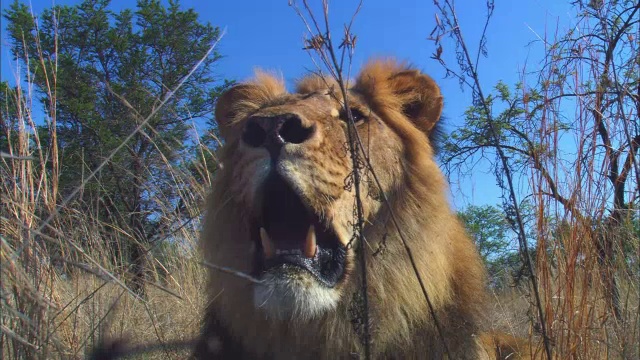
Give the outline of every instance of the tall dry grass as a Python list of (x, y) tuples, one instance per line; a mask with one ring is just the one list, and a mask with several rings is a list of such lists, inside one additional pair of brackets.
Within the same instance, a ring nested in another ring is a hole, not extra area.
[[(56, 108), (56, 61), (38, 54), (44, 69), (50, 70), (45, 76), (49, 86), (44, 93), (36, 93), (29, 71), (16, 70), (16, 87), (7, 89), (3, 95), (1, 127), (6, 143), (2, 150), (0, 168), (1, 215), (0, 250), (1, 265), (0, 358), (8, 359), (84, 358), (96, 344), (105, 339), (126, 339), (129, 345), (159, 344), (151, 358), (182, 358), (187, 353), (185, 349), (175, 349), (162, 345), (193, 339), (199, 330), (199, 315), (203, 305), (204, 270), (198, 263), (197, 240), (201, 207), (209, 185), (209, 175), (204, 167), (189, 169), (165, 163), (170, 169), (174, 187), (180, 188), (180, 199), (185, 205), (183, 215), (177, 214), (169, 201), (159, 196), (153, 200), (163, 205), (160, 217), (163, 224), (168, 224), (166, 231), (146, 245), (147, 280), (143, 298), (126, 287), (128, 266), (119, 244), (135, 241), (132, 230), (99, 220), (98, 213), (101, 199), (95, 199), (95, 206), (81, 203), (81, 195), (59, 199), (59, 170), (63, 165), (57, 143)], [(43, 128), (37, 99), (44, 96), (47, 111)], [(210, 150), (198, 141), (198, 134), (193, 135), (202, 158)], [(83, 185), (102, 186), (95, 178), (78, 179)], [(163, 194), (149, 183), (149, 193)], [(148, 125), (142, 132), (154, 132)]]
[(598, 359), (640, 359), (640, 238), (637, 207), (640, 194), (640, 181), (638, 149), (638, 119), (640, 108), (640, 99), (628, 91), (638, 87), (637, 43), (631, 35), (639, 29), (640, 4), (576, 2), (576, 18), (572, 29), (566, 32), (555, 30), (544, 34), (543, 42), (547, 52), (536, 85), (542, 99), (526, 103), (532, 89), (524, 86), (521, 95), (526, 109), (524, 116), (531, 125), (525, 132), (537, 148), (526, 172), (536, 213), (537, 255), (537, 273), (543, 293), (545, 313), (556, 353), (565, 358)]
[[(637, 67), (634, 74), (633, 66), (637, 45), (627, 41), (615, 42), (618, 30), (605, 18), (618, 16), (621, 22), (636, 18), (639, 6), (635, 4), (635, 14), (625, 11), (614, 16), (616, 4), (609, 4), (591, 15), (578, 17), (573, 31), (568, 34), (549, 33), (544, 35), (547, 53), (537, 81), (542, 99), (538, 102), (525, 103), (525, 115), (532, 124), (526, 131), (529, 138), (539, 147), (526, 172), (536, 214), (537, 254), (537, 273), (544, 296), (545, 313), (556, 352), (564, 358), (599, 359), (640, 359), (640, 238), (637, 207), (640, 187), (637, 150), (638, 140), (628, 136), (638, 132), (637, 123), (640, 100), (607, 83), (610, 77), (625, 87), (631, 86), (640, 72)], [(532, 91), (524, 86), (521, 96), (525, 100)], [(609, 56), (609, 52), (619, 54), (614, 58)], [(601, 28), (602, 23), (613, 28)]]

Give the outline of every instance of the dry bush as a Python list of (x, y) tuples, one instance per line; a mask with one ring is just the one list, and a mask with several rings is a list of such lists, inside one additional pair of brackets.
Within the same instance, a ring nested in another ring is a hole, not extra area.
[[(481, 157), (488, 159), (503, 193), (505, 214), (518, 236), (528, 280), (520, 298), (509, 291), (497, 295), (497, 306), (504, 309), (504, 318), (495, 325), (500, 328), (512, 328), (514, 333), (528, 333), (535, 346), (540, 338), (546, 339), (541, 357), (588, 359), (640, 358), (640, 274), (639, 219), (637, 210), (640, 192), (640, 164), (638, 157), (640, 134), (637, 121), (640, 103), (637, 33), (640, 25), (640, 4), (632, 1), (609, 2), (575, 1), (571, 27), (565, 31), (557, 28), (538, 37), (545, 50), (541, 63), (535, 70), (524, 69), (519, 83), (512, 89), (500, 82), (492, 89), (483, 87), (479, 79), (481, 54), (486, 56), (486, 34), (495, 6), (493, 1), (488, 1), (486, 22), (476, 54), (469, 51), (475, 47), (465, 42), (453, 1), (436, 1), (440, 17), (432, 36), (436, 49), (433, 56), (461, 85), (472, 91), (473, 103), (467, 113), (465, 126), (452, 137), (445, 160), (446, 165), (458, 170)], [(525, 224), (521, 215), (525, 199), (532, 210), (533, 223)], [(453, 52), (458, 66), (451, 65), (445, 59)], [(532, 252), (535, 256), (529, 266), (527, 258)], [(523, 313), (530, 319), (522, 323)]]

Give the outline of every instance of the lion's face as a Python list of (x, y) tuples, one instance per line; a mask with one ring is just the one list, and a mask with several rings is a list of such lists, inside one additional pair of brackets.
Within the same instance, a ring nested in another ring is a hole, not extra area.
[[(347, 117), (338, 86), (318, 77), (301, 80), (295, 93), (289, 93), (271, 77), (261, 75), (255, 82), (239, 85), (226, 92), (217, 104), (216, 117), (226, 142), (223, 160), (228, 199), (244, 218), (239, 220), (246, 229), (246, 238), (221, 238), (214, 241), (247, 242), (245, 254), (226, 254), (232, 257), (244, 257), (251, 273), (262, 281), (253, 287), (253, 302), (255, 307), (276, 318), (313, 318), (335, 308), (349, 282), (351, 270), (355, 267), (353, 225), (355, 221), (355, 190), (351, 154), (349, 150)], [(375, 78), (360, 79), (346, 96), (356, 124), (360, 162), (367, 158), (375, 170), (380, 189), (365, 166), (361, 170), (360, 191), (364, 218), (370, 222), (375, 221), (381, 207), (380, 191), (392, 197), (403, 182), (403, 160), (406, 156), (401, 133), (404, 128), (419, 128), (407, 114), (418, 117), (433, 110), (419, 108), (421, 96), (407, 95), (429, 79), (415, 71), (395, 72), (379, 74), (374, 73), (369, 76), (383, 76), (376, 85)], [(379, 109), (374, 91), (378, 92), (395, 79), (399, 87), (388, 89), (400, 99), (404, 96), (409, 100), (398, 102), (395, 109)], [(437, 116), (426, 127), (431, 128), (439, 116), (442, 99), (437, 91), (428, 95), (438, 100)]]
[[(354, 193), (351, 159), (347, 140), (347, 117), (335, 92), (327, 89), (304, 94), (283, 94), (274, 99), (273, 105), (268, 104), (247, 116), (238, 125), (240, 132), (233, 137), (237, 147), (230, 160), (233, 182), (229, 191), (238, 195), (237, 199), (250, 215), (250, 231), (255, 253), (246, 255), (255, 258), (254, 271), (264, 282), (255, 287), (254, 298), (255, 306), (280, 317), (294, 315), (312, 317), (336, 306), (353, 261), (352, 230), (354, 219)], [(370, 159), (374, 164), (385, 161), (396, 165), (401, 149), (400, 141), (380, 118), (355, 96), (350, 96), (349, 101), (363, 145), (367, 148), (377, 145), (388, 150)], [(363, 196), (365, 215), (375, 211), (379, 203), (370, 196)], [(367, 194), (369, 182), (361, 182), (362, 193)], [(393, 184), (384, 184), (388, 190)]]

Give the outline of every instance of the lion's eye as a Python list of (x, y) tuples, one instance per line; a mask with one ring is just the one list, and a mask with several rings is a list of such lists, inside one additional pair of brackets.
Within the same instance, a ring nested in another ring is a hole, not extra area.
[[(358, 125), (366, 121), (367, 120), (367, 116), (361, 111), (355, 108), (351, 108), (351, 114), (353, 118), (354, 124)], [(347, 112), (343, 110), (340, 117), (342, 119), (346, 122), (350, 121), (349, 120)]]

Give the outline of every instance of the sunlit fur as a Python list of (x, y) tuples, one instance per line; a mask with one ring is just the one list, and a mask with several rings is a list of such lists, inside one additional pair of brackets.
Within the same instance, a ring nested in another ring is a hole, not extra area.
[[(480, 319), (485, 298), (485, 272), (476, 249), (448, 204), (446, 182), (434, 158), (433, 147), (429, 138), (440, 117), (443, 101), (439, 88), (432, 79), (416, 70), (391, 60), (377, 60), (366, 65), (350, 87), (348, 103), (368, 116), (368, 121), (358, 131), (390, 207), (383, 206), (380, 193), (370, 173), (364, 172), (362, 186), (365, 228), (369, 306), (373, 358), (398, 358), (443, 359), (444, 349), (418, 281), (390, 214), (391, 209), (410, 248), (453, 359), (480, 359), (488, 356), (478, 340)], [(353, 166), (347, 152), (345, 123), (334, 115), (342, 109), (339, 87), (331, 80), (313, 76), (299, 80), (295, 93), (287, 93), (281, 79), (259, 72), (255, 79), (232, 88), (218, 102), (216, 116), (225, 144), (218, 154), (224, 165), (216, 174), (212, 193), (209, 199), (202, 237), (202, 250), (207, 261), (248, 273), (252, 271), (255, 245), (251, 243), (249, 229), (261, 199), (260, 185), (270, 171), (277, 171), (312, 209), (336, 230), (343, 245), (352, 239), (354, 189), (344, 184)], [(200, 357), (217, 355), (237, 358), (318, 359), (350, 358), (349, 354), (364, 352), (354, 312), (361, 276), (352, 248), (348, 253), (346, 276), (333, 289), (326, 288), (305, 271), (267, 274), (261, 286), (226, 273), (211, 270), (208, 284), (209, 300), (201, 344), (215, 337), (222, 339), (222, 348), (196, 351)], [(283, 113), (296, 113), (306, 126), (315, 125), (318, 131), (303, 144), (288, 144), (282, 149), (276, 169), (272, 169), (266, 150), (247, 146), (240, 139), (245, 121), (251, 115), (269, 116)]]

